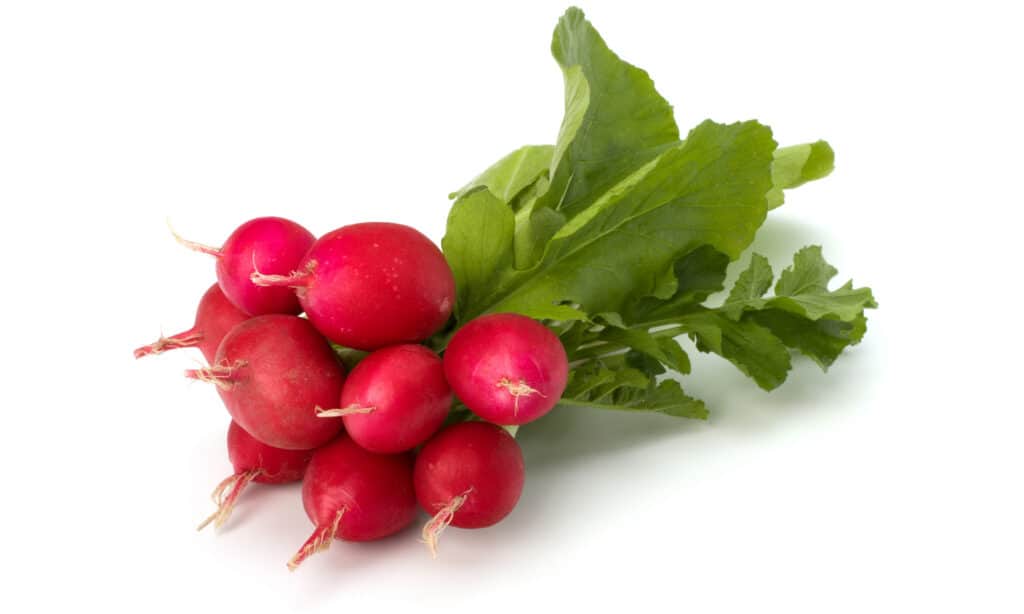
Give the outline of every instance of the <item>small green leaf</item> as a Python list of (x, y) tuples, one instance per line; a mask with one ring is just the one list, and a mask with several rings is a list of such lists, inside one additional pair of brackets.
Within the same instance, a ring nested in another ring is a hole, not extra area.
[[(708, 413), (704, 403), (685, 394), (677, 380), (666, 379), (655, 385), (651, 379), (644, 385), (623, 385), (603, 393), (592, 401), (587, 394), (571, 398), (566, 397), (559, 401), (559, 405), (621, 411), (640, 411), (660, 413), (670, 416), (697, 419), (707, 419)], [(604, 369), (597, 372), (594, 377), (601, 380), (606, 388), (614, 377), (609, 369)], [(640, 378), (636, 378), (635, 384), (640, 384)], [(590, 392), (601, 387), (593, 386)]]
[(508, 206), (497, 198), (488, 190), (479, 188), (457, 199), (449, 214), (446, 233), (442, 241), (442, 248), (455, 277), (457, 293), (456, 314), (461, 314), (466, 305), (472, 305), (480, 295), (485, 296), (498, 280), (502, 271), (512, 267), (512, 245), (514, 229), (514, 214)]
[(549, 145), (528, 145), (516, 150), (498, 161), (461, 189), (449, 195), (449, 199), (456, 199), (480, 187), (485, 187), (502, 202), (510, 204), (523, 190), (537, 181), (550, 167), (554, 148)]
[(812, 245), (803, 248), (794, 255), (793, 264), (781, 273), (775, 288), (775, 295), (780, 296), (790, 296), (797, 295), (807, 292), (818, 292), (827, 290), (827, 283), (837, 274), (837, 270), (825, 261), (821, 252), (821, 247)]
[(774, 278), (774, 274), (768, 260), (764, 256), (754, 253), (747, 269), (740, 274), (734, 286), (722, 307), (722, 311), (732, 319), (738, 320), (744, 309), (748, 307), (760, 308), (764, 302), (761, 298), (771, 286)]
[(797, 350), (814, 361), (824, 370), (831, 366), (844, 349), (859, 342), (866, 331), (866, 319), (863, 314), (848, 322), (831, 319), (811, 320), (792, 313), (774, 309), (748, 313), (747, 317), (768, 329), (787, 346)]
[(827, 263), (822, 256), (820, 246), (808, 246), (795, 253), (793, 265), (782, 271), (775, 287), (775, 298), (766, 302), (765, 306), (786, 311), (812, 319), (831, 318), (849, 322), (862, 315), (864, 309), (878, 307), (869, 288), (852, 288), (852, 282), (848, 282), (835, 291), (828, 291), (828, 283), (837, 273), (836, 269)]
[(752, 321), (746, 320), (736, 322), (713, 310), (705, 310), (682, 317), (680, 322), (694, 340), (700, 351), (715, 353), (730, 361), (744, 373), (753, 378), (760, 387), (766, 390), (772, 390), (784, 382), (791, 367), (790, 355), (785, 345), (768, 329)]
[(827, 142), (820, 140), (816, 142), (780, 148), (775, 153), (772, 171), (773, 187), (767, 194), (768, 208), (773, 209), (783, 204), (784, 200), (783, 190), (797, 187), (807, 182), (822, 178), (830, 174), (834, 167), (834, 152)]

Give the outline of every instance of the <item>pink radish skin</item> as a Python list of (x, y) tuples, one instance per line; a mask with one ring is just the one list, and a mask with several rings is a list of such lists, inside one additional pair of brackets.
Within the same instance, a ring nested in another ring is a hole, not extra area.
[(555, 334), (537, 321), (521, 315), (508, 313), (487, 315), (474, 319), (458, 330), (449, 343), (444, 354), (445, 374), (456, 396), (473, 412), (490, 422), (506, 425), (521, 425), (536, 419), (550, 411), (559, 400), (567, 384), (568, 362), (564, 348)]
[(233, 419), (252, 436), (266, 445), (289, 450), (305, 450), (315, 448), (331, 440), (342, 427), (341, 421), (319, 419), (314, 408), (336, 403), (340, 396), (345, 373), (330, 346), (305, 319), (288, 315), (274, 314), (255, 317), (242, 323), (226, 335), (218, 350), (214, 367), (186, 371), (187, 377), (216, 384), (219, 393)]
[(269, 446), (258, 441), (241, 428), (236, 422), (232, 421), (227, 432), (227, 446), (229, 459), (235, 472), (220, 483), (211, 496), (219, 508), (197, 527), (200, 531), (212, 522), (219, 529), (228, 519), (241, 493), (250, 482), (270, 484), (282, 484), (301, 480), (312, 455), (311, 450), (285, 450)]
[(445, 379), (442, 361), (434, 352), (421, 345), (405, 344), (377, 350), (362, 360), (350, 373), (343, 387), (339, 409), (318, 412), (319, 417), (342, 419), (347, 433), (358, 444), (369, 451), (381, 453), (395, 453), (410, 450), (427, 440), (444, 422), (452, 402), (452, 393)]
[(178, 241), (190, 249), (215, 256), (217, 260), (216, 271), (218, 282), (226, 297), (241, 310), (252, 316), (276, 313), (297, 314), (303, 311), (294, 293), (284, 288), (259, 287), (252, 283), (251, 276), (257, 272), (270, 275), (287, 274), (296, 268), (314, 242), (316, 237), (298, 223), (279, 217), (261, 217), (245, 222), (232, 233), (219, 249), (185, 240), (175, 234)]
[(308, 557), (320, 551), (326, 550), (334, 539), (353, 541), (371, 541), (394, 534), (409, 525), (416, 516), (416, 500), (413, 488), (411, 454), (387, 455), (376, 454), (363, 449), (344, 433), (334, 442), (315, 451), (303, 481), (303, 502), (306, 513), (316, 528), (314, 532), (288, 563), (289, 569), (294, 570)]
[(423, 528), (423, 540), (435, 556), (438, 537), (448, 525), (464, 528), (480, 528), (494, 525), (508, 515), (518, 502), (524, 485), (525, 470), (522, 452), (514, 438), (502, 428), (491, 423), (471, 421), (455, 424), (446, 428), (429, 440), (418, 455), (415, 463), (413, 480), (418, 502), (433, 517)]
[(186, 331), (167, 337), (162, 337), (153, 343), (139, 348), (134, 351), (135, 358), (157, 354), (170, 350), (187, 347), (197, 347), (209, 362), (214, 360), (218, 346), (225, 335), (233, 328), (250, 317), (232, 304), (225, 296), (217, 284), (213, 284), (204, 294), (199, 303), (193, 327)]
[(290, 287), (295, 289), (299, 302), (314, 326), (333, 342), (349, 348), (371, 350), (391, 345), (423, 341), (445, 324), (451, 313), (455, 298), (455, 288), (453, 275), (440, 250), (425, 236), (411, 227), (390, 223), (362, 223), (343, 227), (320, 237), (291, 275), (274, 275), (262, 270), (251, 277), (258, 286), (277, 288)]

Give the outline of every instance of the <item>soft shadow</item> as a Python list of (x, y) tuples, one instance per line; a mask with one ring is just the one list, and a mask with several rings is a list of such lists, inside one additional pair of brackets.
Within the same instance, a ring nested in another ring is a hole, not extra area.
[(562, 466), (569, 462), (580, 462), (595, 454), (610, 454), (665, 438), (690, 436), (706, 428), (704, 422), (642, 412), (624, 412), (576, 407), (558, 407), (549, 414), (533, 423), (522, 427), (516, 435), (523, 449), (530, 472), (542, 472)]

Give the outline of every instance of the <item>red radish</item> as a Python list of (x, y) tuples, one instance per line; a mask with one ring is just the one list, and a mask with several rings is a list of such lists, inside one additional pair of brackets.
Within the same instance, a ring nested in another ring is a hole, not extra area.
[(295, 288), (302, 307), (315, 327), (333, 342), (350, 348), (370, 350), (396, 344), (422, 341), (438, 330), (449, 318), (454, 303), (455, 289), (453, 274), (442, 253), (427, 237), (411, 227), (390, 223), (362, 223), (343, 227), (320, 237), (291, 275), (278, 275), (263, 269), (251, 276), (254, 284), (279, 289), (286, 287)]
[(567, 382), (568, 364), (566, 353), (558, 337), (539, 322), (518, 314), (506, 313), (482, 316), (472, 320), (455, 333), (444, 353), (445, 374), (456, 396), (474, 413), (488, 421), (505, 425), (521, 425), (536, 419), (550, 411), (559, 400)]
[(193, 327), (189, 330), (166, 337), (162, 336), (154, 343), (138, 348), (133, 352), (136, 358), (184, 347), (197, 347), (208, 361), (213, 361), (221, 339), (233, 328), (250, 317), (233, 305), (225, 296), (217, 284), (213, 284), (204, 294), (199, 303)]
[(285, 450), (269, 446), (258, 441), (241, 428), (236, 422), (232, 421), (227, 432), (227, 445), (229, 459), (234, 469), (234, 474), (223, 480), (213, 492), (212, 497), (218, 509), (199, 525), (197, 530), (201, 530), (213, 521), (215, 528), (220, 528), (228, 519), (239, 496), (248, 484), (253, 481), (267, 484), (281, 484), (301, 480), (312, 454), (310, 450)]
[(341, 422), (316, 418), (315, 407), (336, 403), (340, 396), (344, 378), (344, 370), (327, 341), (304, 319), (291, 315), (274, 314), (255, 317), (240, 324), (225, 336), (218, 350), (214, 366), (185, 372), (187, 377), (216, 384), (219, 393), (233, 419), (256, 439), (267, 445), (290, 450), (312, 449), (330, 441), (342, 428)]
[(518, 502), (524, 485), (525, 471), (522, 453), (515, 439), (504, 428), (485, 422), (472, 421), (459, 423), (448, 427), (429, 440), (416, 459), (413, 480), (418, 502), (433, 517), (423, 528), (422, 537), (435, 557), (439, 535), (449, 525), (464, 528), (481, 528), (495, 524), (507, 516)]
[(434, 352), (421, 345), (406, 344), (380, 349), (370, 354), (359, 363), (348, 376), (342, 390), (340, 408), (317, 411), (319, 417), (342, 417), (346, 431), (358, 445), (370, 451), (381, 453), (394, 453), (410, 450), (427, 440), (444, 422), (452, 402), (452, 393), (445, 379), (442, 361)]
[(183, 239), (175, 233), (175, 237), (179, 242), (193, 250), (212, 255), (217, 258), (216, 270), (218, 282), (226, 297), (241, 310), (251, 315), (259, 315), (275, 313), (299, 314), (302, 310), (294, 294), (287, 289), (259, 287), (253, 284), (250, 278), (257, 271), (264, 274), (287, 274), (296, 268), (314, 242), (316, 237), (298, 223), (279, 217), (261, 217), (245, 222), (232, 233), (219, 249)]
[(386, 455), (376, 454), (363, 449), (344, 434), (333, 442), (315, 451), (303, 481), (303, 502), (306, 513), (317, 528), (287, 565), (293, 572), (307, 557), (329, 547), (333, 539), (353, 541), (371, 541), (394, 534), (410, 524), (416, 516), (416, 501), (412, 481), (412, 454)]

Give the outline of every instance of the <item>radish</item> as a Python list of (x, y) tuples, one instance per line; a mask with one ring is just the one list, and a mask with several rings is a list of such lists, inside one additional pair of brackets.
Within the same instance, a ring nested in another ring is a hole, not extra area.
[(505, 425), (518, 425), (530, 422), (550, 411), (559, 400), (567, 382), (568, 364), (566, 353), (557, 336), (546, 327), (533, 319), (517, 314), (506, 313), (482, 316), (471, 321), (455, 333), (444, 353), (445, 374), (456, 396), (474, 413), (488, 421)]
[(154, 343), (138, 348), (133, 352), (136, 358), (184, 347), (197, 347), (208, 361), (213, 361), (221, 339), (233, 328), (250, 317), (233, 305), (225, 296), (217, 284), (213, 284), (204, 294), (198, 306), (193, 327), (189, 330), (166, 337), (162, 336)]
[(427, 442), (417, 457), (414, 469), (413, 481), (418, 502), (433, 518), (423, 527), (422, 538), (435, 557), (438, 539), (445, 528), (450, 525), (463, 528), (481, 528), (496, 524), (510, 513), (520, 498), (524, 483), (525, 471), (522, 453), (516, 441), (505, 429), (490, 423), (473, 421), (454, 424), (443, 430)]
[(330, 346), (306, 320), (295, 316), (272, 314), (252, 318), (237, 326), (225, 336), (218, 350), (214, 366), (186, 371), (186, 376), (215, 384), (232, 418), (251, 435), (266, 445), (291, 450), (312, 449), (330, 441), (342, 427), (340, 422), (316, 418), (315, 407), (336, 403), (340, 396), (344, 377), (344, 370)]
[(454, 276), (441, 251), (425, 236), (411, 227), (390, 223), (360, 223), (334, 230), (317, 240), (296, 270), (289, 275), (278, 275), (268, 270), (252, 273), (252, 280), (256, 285), (279, 289), (294, 288), (302, 307), (315, 327), (333, 342), (353, 349), (370, 350), (391, 345), (425, 340), (447, 322), (452, 310), (455, 296)]
[(217, 257), (216, 271), (218, 282), (226, 297), (240, 309), (250, 315), (260, 315), (274, 313), (299, 314), (302, 310), (294, 294), (286, 289), (258, 287), (249, 278), (257, 271), (267, 274), (285, 274), (296, 268), (315, 240), (314, 235), (297, 223), (278, 217), (261, 217), (245, 222), (232, 233), (220, 248), (213, 247), (186, 240), (174, 233), (175, 239), (190, 249)]
[(308, 450), (285, 450), (269, 446), (258, 441), (241, 428), (236, 422), (232, 421), (227, 432), (227, 445), (229, 459), (234, 469), (234, 473), (220, 483), (214, 491), (212, 497), (218, 509), (199, 525), (197, 530), (201, 530), (213, 521), (215, 528), (220, 528), (228, 519), (239, 496), (248, 484), (253, 481), (267, 484), (281, 484), (301, 480), (311, 457), (312, 452)]
[(340, 408), (317, 411), (320, 417), (342, 417), (346, 431), (358, 445), (370, 451), (381, 453), (394, 453), (410, 450), (427, 440), (443, 423), (451, 406), (452, 394), (446, 381), (441, 359), (426, 347), (414, 343), (385, 348), (372, 352), (357, 365), (348, 376), (342, 390)]
[(376, 454), (363, 449), (344, 433), (337, 440), (315, 451), (303, 481), (303, 505), (308, 516), (317, 528), (288, 563), (289, 569), (294, 571), (303, 561), (316, 552), (326, 550), (334, 539), (353, 541), (371, 541), (396, 533), (411, 523), (416, 516), (416, 501), (412, 481), (412, 454), (388, 455)]

